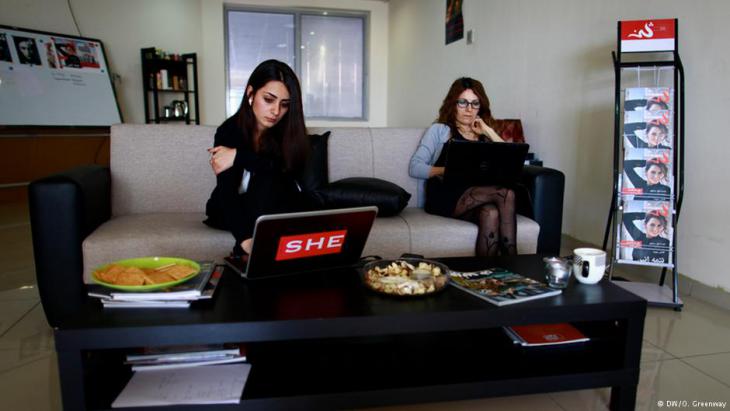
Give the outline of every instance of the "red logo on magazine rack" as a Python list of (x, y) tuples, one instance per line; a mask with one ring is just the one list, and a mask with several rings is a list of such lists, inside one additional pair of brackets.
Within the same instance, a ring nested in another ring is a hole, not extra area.
[(649, 20), (621, 21), (621, 47), (623, 52), (674, 51), (674, 42), (676, 35), (675, 19), (660, 19), (658, 20)]
[(333, 231), (313, 233), (281, 237), (275, 259), (277, 261), (302, 258), (330, 254), (336, 254), (341, 252), (347, 234), (347, 230), (341, 230), (337, 231)]

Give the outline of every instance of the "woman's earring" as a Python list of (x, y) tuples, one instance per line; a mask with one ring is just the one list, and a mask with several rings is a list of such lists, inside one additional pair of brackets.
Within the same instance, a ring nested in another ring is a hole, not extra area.
[(250, 106), (252, 105), (253, 98), (251, 96), (248, 101)]

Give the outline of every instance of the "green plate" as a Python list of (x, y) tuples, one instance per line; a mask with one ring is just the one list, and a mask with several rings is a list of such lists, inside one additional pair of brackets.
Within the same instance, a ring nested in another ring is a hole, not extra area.
[[(103, 286), (114, 289), (133, 292), (141, 292), (158, 290), (174, 286), (185, 282), (195, 277), (200, 271), (200, 265), (196, 262), (188, 259), (169, 257), (143, 257), (120, 260), (100, 266), (93, 270), (92, 274), (92, 278), (94, 282)], [(169, 282), (149, 285), (134, 286), (113, 284), (102, 281), (96, 277), (96, 272), (104, 269), (113, 264), (142, 268), (156, 268), (173, 263), (193, 267), (196, 271), (192, 274), (182, 279)]]

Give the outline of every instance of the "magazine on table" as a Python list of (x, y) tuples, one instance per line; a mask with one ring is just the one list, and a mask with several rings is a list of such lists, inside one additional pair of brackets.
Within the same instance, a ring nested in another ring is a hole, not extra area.
[(669, 201), (673, 194), (672, 155), (671, 150), (626, 148), (624, 151), (623, 172), (621, 191), (622, 196), (628, 200)]
[(559, 323), (555, 324), (538, 324), (519, 326), (503, 327), (504, 331), (512, 340), (516, 344), (529, 347), (538, 346), (569, 344), (589, 341), (588, 337), (575, 327), (569, 323)]
[(644, 201), (626, 201), (623, 205), (621, 231), (619, 241), (619, 258), (620, 262), (637, 263), (643, 265), (672, 266), (672, 241), (673, 237), (672, 210), (670, 202)]
[(624, 113), (624, 126), (623, 131), (625, 147), (638, 148), (669, 149), (673, 148), (673, 117), (670, 111), (647, 112), (643, 111), (628, 111)]
[(672, 88), (668, 87), (656, 87), (652, 88), (640, 87), (634, 88), (625, 88), (624, 111), (652, 111), (671, 110), (674, 103), (674, 92)]
[(557, 295), (561, 293), (561, 290), (550, 288), (545, 284), (502, 268), (493, 268), (474, 272), (460, 272), (452, 271), (450, 275), (451, 284), (460, 289), (498, 306), (513, 304)]
[(128, 292), (112, 289), (96, 284), (91, 284), (87, 286), (88, 296), (104, 299), (108, 299), (118, 301), (149, 301), (147, 300), (160, 301), (182, 300), (184, 301), (198, 299), (203, 293), (211, 278), (212, 274), (215, 269), (215, 264), (211, 261), (199, 262), (201, 268), (199, 274), (185, 282), (163, 290), (146, 292)]
[[(88, 295), (92, 297), (99, 298), (105, 308), (186, 308), (190, 306), (192, 301), (206, 300), (212, 299), (220, 281), (223, 270), (223, 266), (217, 266), (214, 271), (201, 272), (200, 278), (193, 279), (195, 290), (183, 290), (178, 294), (169, 295), (169, 293), (161, 292), (137, 293), (125, 293), (116, 291), (97, 285), (88, 285)], [(201, 291), (197, 291), (203, 279), (208, 278)], [(136, 295), (142, 295), (138, 299)], [(192, 283), (189, 287), (193, 287)]]

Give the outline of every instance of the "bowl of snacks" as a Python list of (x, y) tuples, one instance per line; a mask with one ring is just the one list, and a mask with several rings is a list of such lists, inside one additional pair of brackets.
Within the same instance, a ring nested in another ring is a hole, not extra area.
[(378, 260), (367, 263), (362, 269), (362, 275), (365, 286), (379, 293), (396, 296), (419, 296), (432, 294), (442, 290), (448, 283), (449, 270), (447, 266), (438, 262), (424, 259), (408, 258), (400, 258), (389, 260)]
[(169, 257), (144, 257), (121, 260), (97, 267), (92, 273), (92, 279), (96, 283), (109, 288), (125, 291), (136, 292), (153, 291), (171, 287), (190, 280), (200, 272), (200, 265), (196, 262), (188, 259)]

